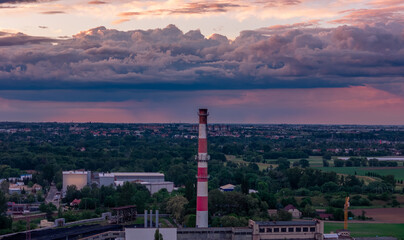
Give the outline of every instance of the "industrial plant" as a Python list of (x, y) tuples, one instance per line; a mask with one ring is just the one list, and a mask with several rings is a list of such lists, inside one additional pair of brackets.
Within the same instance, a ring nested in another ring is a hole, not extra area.
[(143, 172), (120, 172), (102, 173), (87, 171), (63, 171), (63, 186), (62, 191), (63, 195), (65, 194), (68, 186), (72, 185), (76, 186), (77, 190), (81, 189), (85, 186), (89, 186), (95, 184), (100, 187), (103, 186), (121, 186), (125, 182), (137, 183), (145, 186), (150, 192), (152, 194), (157, 192), (161, 189), (167, 189), (168, 192), (172, 192), (174, 188), (174, 182), (165, 181), (165, 177), (163, 173)]
[[(247, 227), (210, 227), (208, 209), (208, 162), (211, 158), (208, 154), (207, 131), (207, 119), (209, 114), (207, 109), (203, 108), (198, 111), (199, 120), (198, 151), (195, 158), (197, 162), (196, 191), (196, 204), (195, 227), (172, 228), (161, 227), (158, 209), (150, 210), (144, 210), (143, 214), (138, 214), (136, 205), (129, 205), (110, 208), (111, 212), (104, 213), (94, 221), (106, 221), (112, 226), (109, 231), (96, 230), (93, 235), (82, 228), (83, 234), (63, 232), (59, 228), (59, 235), (67, 239), (70, 235), (72, 239), (93, 240), (121, 240), (154, 239), (158, 232), (164, 240), (202, 240), (206, 239), (215, 240), (273, 240), (290, 239), (313, 240), (336, 239), (351, 239), (347, 226), (347, 210), (349, 206), (349, 198), (347, 197), (345, 202), (344, 223), (344, 229), (334, 234), (324, 234), (324, 224), (322, 220), (314, 219), (301, 220), (301, 212), (290, 204), (283, 209), (299, 220), (289, 221), (256, 221), (249, 219)], [(69, 186), (75, 186), (77, 190), (94, 184), (99, 187), (106, 186), (118, 187), (124, 185), (125, 182), (136, 183), (144, 185), (152, 195), (162, 189), (172, 192), (175, 188), (173, 182), (166, 181), (164, 173), (152, 172), (93, 172), (84, 170), (62, 171), (63, 178), (62, 197), (68, 190)], [(56, 219), (54, 225), (48, 225), (49, 231), (56, 227), (67, 226), (64, 219)], [(221, 192), (233, 191), (235, 186), (230, 183), (219, 188)], [(143, 217), (144, 224), (126, 225), (126, 223), (135, 221), (139, 217)], [(270, 209), (267, 214), (272, 217), (278, 213), (276, 209)], [(69, 206), (76, 206), (80, 204), (80, 200), (76, 199)], [(79, 223), (89, 223), (93, 220), (84, 220)], [(167, 213), (160, 216), (168, 217)]]

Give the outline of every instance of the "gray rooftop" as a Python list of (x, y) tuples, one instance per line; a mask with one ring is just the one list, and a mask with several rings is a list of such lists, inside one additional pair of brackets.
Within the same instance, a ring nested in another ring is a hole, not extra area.
[(314, 221), (264, 221), (259, 221), (255, 223), (259, 225), (260, 226), (315, 226), (316, 224), (316, 222)]

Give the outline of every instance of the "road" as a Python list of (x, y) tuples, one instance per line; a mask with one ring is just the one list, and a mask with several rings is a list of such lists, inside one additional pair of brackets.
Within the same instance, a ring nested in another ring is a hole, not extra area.
[(60, 194), (57, 189), (55, 185), (51, 185), (50, 189), (46, 197), (45, 202), (48, 203), (52, 203), (58, 208), (59, 208)]

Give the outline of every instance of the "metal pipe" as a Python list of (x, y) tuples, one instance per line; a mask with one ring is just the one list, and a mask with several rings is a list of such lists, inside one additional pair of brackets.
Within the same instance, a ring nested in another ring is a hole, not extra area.
[(152, 214), (152, 210), (150, 210), (150, 228), (153, 228), (152, 218), (153, 212)]
[(155, 222), (156, 228), (159, 228), (159, 210), (156, 210), (155, 215), (156, 213), (156, 224)]
[(148, 217), (147, 210), (144, 210), (144, 228), (147, 228), (147, 223)]

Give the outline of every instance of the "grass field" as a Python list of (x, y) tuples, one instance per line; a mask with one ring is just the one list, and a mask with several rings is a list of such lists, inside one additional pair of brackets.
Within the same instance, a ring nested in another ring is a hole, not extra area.
[(403, 168), (399, 168), (379, 169), (374, 169), (367, 167), (317, 167), (317, 169), (321, 169), (323, 171), (333, 171), (337, 173), (354, 175), (356, 171), (356, 174), (361, 176), (365, 176), (367, 172), (373, 172), (379, 174), (383, 176), (390, 175), (394, 175), (396, 179), (403, 180), (404, 180), (404, 170)]
[[(233, 155), (226, 155), (226, 160), (229, 161), (233, 162), (237, 164), (243, 164), (247, 165), (250, 163), (245, 161), (241, 158)], [(273, 168), (275, 168), (279, 165), (276, 164), (264, 163), (256, 163), (261, 171), (266, 169), (272, 165)]]
[[(369, 167), (341, 167), (339, 168), (335, 167), (323, 167), (322, 156), (311, 156), (307, 159), (310, 163), (310, 167), (322, 170), (323, 171), (333, 171), (337, 173), (344, 174), (355, 175), (362, 176), (366, 176), (366, 172), (374, 172), (383, 176), (390, 175), (394, 175), (396, 179), (400, 180), (404, 180), (404, 168), (391, 168), (383, 169), (377, 168), (373, 169)], [(245, 161), (241, 158), (233, 155), (226, 155), (226, 160), (239, 164), (244, 164), (248, 165), (250, 163)], [(273, 163), (256, 163), (261, 170), (267, 169), (271, 164), (273, 168), (277, 168), (277, 164), (274, 164), (277, 160), (266, 160)], [(288, 159), (292, 164), (301, 159)], [(329, 161), (332, 165), (332, 161)], [(363, 179), (367, 182), (367, 179)]]
[[(400, 224), (368, 223), (349, 223), (348, 228), (351, 232), (351, 236), (356, 237), (365, 237), (388, 236), (395, 237), (399, 239), (404, 240), (404, 224)], [(331, 223), (325, 222), (324, 233), (334, 232), (338, 229), (343, 229), (343, 223)]]
[[(310, 165), (310, 167), (314, 167), (314, 168), (318, 167), (322, 167), (322, 157), (320, 156), (310, 156), (310, 157), (306, 159), (309, 161)], [(296, 162), (294, 161), (298, 161), (301, 159), (287, 159), (292, 163)]]

